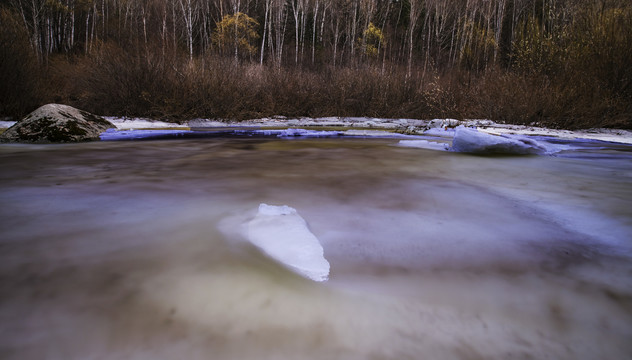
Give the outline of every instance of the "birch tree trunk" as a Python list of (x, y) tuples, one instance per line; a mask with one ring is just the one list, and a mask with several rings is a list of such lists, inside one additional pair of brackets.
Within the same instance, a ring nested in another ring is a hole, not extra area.
[(262, 37), (260, 53), (260, 65), (263, 65), (264, 57), (265, 46), (266, 42), (266, 38), (268, 30), (268, 22), (269, 22), (268, 18), (270, 9), (270, 0), (265, 0), (264, 28)]
[(410, 3), (409, 24), (408, 35), (408, 56), (407, 77), (411, 77), (412, 73), (413, 52), (414, 46), (414, 40), (415, 32), (417, 24), (421, 10), (421, 0), (411, 0)]

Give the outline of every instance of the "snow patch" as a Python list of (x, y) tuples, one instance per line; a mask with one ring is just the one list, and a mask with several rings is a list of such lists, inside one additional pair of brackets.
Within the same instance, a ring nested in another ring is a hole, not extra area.
[[(532, 126), (501, 124), (485, 119), (466, 120), (446, 119), (421, 120), (417, 119), (400, 119), (357, 117), (288, 118), (282, 117), (263, 118), (237, 122), (205, 119), (195, 119), (183, 124), (177, 124), (138, 118), (128, 118), (104, 117), (122, 130), (127, 129), (149, 129), (168, 128), (187, 129), (191, 127), (202, 128), (219, 128), (236, 127), (247, 128), (284, 127), (296, 128), (301, 127), (333, 127), (370, 128), (388, 130), (402, 130), (412, 128), (414, 133), (422, 133), (426, 135), (450, 137), (454, 136), (454, 126), (476, 127), (481, 132), (499, 135), (515, 135), (546, 136), (572, 140), (577, 139), (587, 139), (632, 144), (632, 131), (615, 129), (593, 129), (572, 131), (549, 129)], [(9, 127), (16, 122), (0, 122), (0, 127)]]
[(455, 129), (451, 128), (444, 128), (438, 127), (440, 128), (432, 128), (425, 131), (424, 132), (425, 135), (435, 136), (448, 137), (454, 137), (455, 133)]
[(454, 119), (433, 119), (428, 123), (427, 127), (431, 129), (437, 128), (441, 128), (445, 129), (449, 128), (453, 128), (461, 124), (462, 123), (458, 120)]
[(156, 129), (175, 128), (184, 129), (188, 130), (188, 125), (181, 125), (179, 124), (153, 120), (137, 118), (127, 118), (107, 117), (103, 117), (109, 121), (113, 124), (120, 130), (147, 129)]
[(632, 131), (620, 129), (597, 129), (577, 130), (573, 131), (569, 130), (563, 130), (534, 127), (530, 127), (518, 125), (505, 125), (495, 123), (484, 128), (479, 127), (479, 131), (497, 135), (516, 135), (539, 136), (553, 137), (561, 139), (572, 140), (582, 139), (612, 142), (627, 144), (632, 144)]
[[(509, 138), (513, 136), (539, 136), (570, 140), (583, 139), (632, 144), (632, 131), (616, 129), (592, 129), (571, 131), (542, 128), (535, 126), (527, 126), (496, 123), (490, 120), (480, 119), (474, 120), (438, 119), (429, 120), (358, 117), (287, 118), (279, 117), (256, 119), (238, 122), (203, 119), (195, 119), (183, 124), (177, 124), (138, 118), (128, 118), (104, 117), (120, 130), (147, 129), (158, 129), (189, 130), (193, 127), (198, 129), (209, 128), (245, 128), (247, 132), (258, 131), (267, 132), (268, 136), (290, 137), (299, 136), (325, 137), (348, 136), (379, 136), (368, 132), (364, 134), (350, 132), (359, 130), (325, 132), (313, 130), (297, 129), (301, 127), (340, 127), (364, 129), (369, 128), (379, 130), (394, 130), (411, 134), (422, 134), (428, 136), (454, 137), (456, 131), (453, 127), (460, 126), (478, 128), (478, 132), (482, 132)], [(10, 121), (0, 121), (0, 128), (4, 127), (8, 128), (16, 122)], [(267, 127), (291, 127), (293, 131), (265, 129)], [(387, 137), (395, 137), (393, 134)]]
[(13, 121), (0, 121), (0, 128), (9, 128), (15, 124), (17, 122)]
[(295, 209), (286, 205), (280, 206), (267, 205), (262, 203), (255, 217), (244, 225), (245, 236), (250, 242), (271, 258), (299, 274), (312, 280), (321, 282), (329, 279), (330, 264), (324, 257), (324, 251), (318, 239), (309, 229), (306, 222)]

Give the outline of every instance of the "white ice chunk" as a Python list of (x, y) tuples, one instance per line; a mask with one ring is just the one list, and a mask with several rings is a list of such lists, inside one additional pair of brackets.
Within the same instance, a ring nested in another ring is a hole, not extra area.
[(463, 127), (457, 127), (452, 146), (452, 151), (477, 154), (491, 154), (518, 155), (541, 154), (547, 153), (547, 149), (537, 141), (526, 137), (514, 137), (498, 136), (480, 132), (474, 129)]
[(435, 150), (439, 150), (444, 151), (449, 149), (449, 145), (445, 143), (436, 142), (424, 140), (401, 140), (399, 143), (400, 146), (408, 147), (421, 148)]
[(318, 239), (309, 229), (306, 222), (293, 207), (285, 206), (275, 206), (264, 204), (260, 204), (258, 213), (253, 219), (246, 223), (245, 230), (247, 239), (267, 255), (287, 267), (291, 270), (314, 281), (326, 281), (329, 275), (330, 265), (324, 257), (324, 251)]

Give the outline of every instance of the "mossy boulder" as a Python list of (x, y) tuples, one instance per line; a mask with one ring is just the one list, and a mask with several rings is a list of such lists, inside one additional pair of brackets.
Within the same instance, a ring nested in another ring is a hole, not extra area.
[(78, 142), (98, 140), (100, 134), (110, 128), (116, 128), (113, 124), (101, 117), (66, 105), (56, 104), (48, 104), (37, 109), (8, 129), (0, 135), (0, 141), (7, 142), (50, 143), (57, 143)]

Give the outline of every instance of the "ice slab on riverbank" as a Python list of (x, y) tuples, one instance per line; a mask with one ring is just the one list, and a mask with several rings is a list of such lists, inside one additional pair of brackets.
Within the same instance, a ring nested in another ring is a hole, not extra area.
[(401, 140), (398, 145), (405, 147), (410, 147), (444, 151), (450, 151), (482, 155), (539, 155), (552, 154), (568, 148), (568, 146), (552, 144), (530, 138), (526, 136), (514, 135), (493, 135), (479, 131), (475, 128), (469, 128), (460, 126), (453, 130), (434, 129), (425, 132), (424, 134), (438, 137), (444, 139), (452, 139), (452, 145), (442, 142), (423, 140)]
[(496, 154), (503, 155), (526, 155), (549, 154), (559, 151), (556, 147), (550, 146), (546, 146), (542, 143), (525, 136), (501, 136), (480, 132), (476, 129), (462, 127), (458, 127), (455, 132), (451, 150), (458, 152), (477, 154), (492, 155)]
[(245, 225), (245, 235), (248, 240), (271, 258), (299, 274), (315, 281), (325, 281), (329, 279), (330, 264), (324, 257), (324, 251), (318, 239), (309, 229), (306, 222), (294, 208), (285, 205), (281, 206), (274, 206), (261, 203), (257, 215)]

